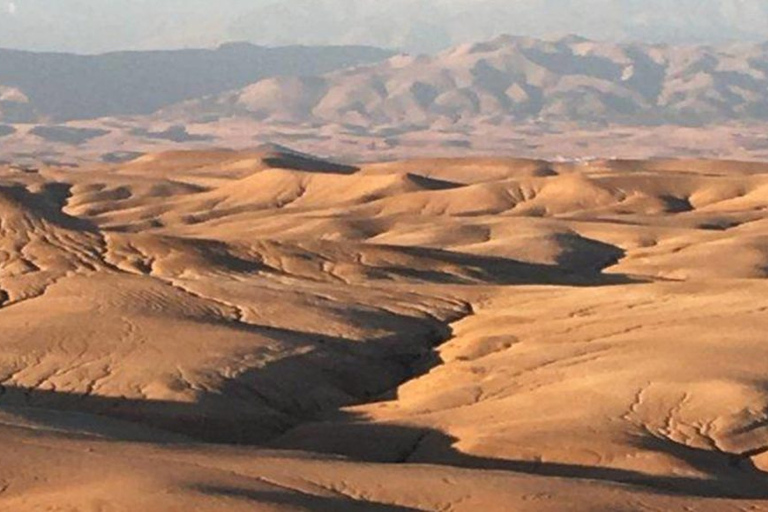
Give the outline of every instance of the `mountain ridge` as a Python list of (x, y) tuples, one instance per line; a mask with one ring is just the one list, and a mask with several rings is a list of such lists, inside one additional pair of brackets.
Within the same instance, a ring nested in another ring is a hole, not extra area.
[(456, 122), (480, 118), (493, 122), (494, 118), (531, 119), (629, 123), (698, 125), (729, 120), (768, 120), (768, 45), (684, 46), (604, 43), (573, 36), (554, 41), (504, 35), (487, 42), (461, 45), (432, 56), (396, 55), (384, 61), (318, 75), (271, 77), (224, 95), (188, 102), (168, 110), (171, 115), (242, 115), (264, 120), (336, 123), (369, 126)]

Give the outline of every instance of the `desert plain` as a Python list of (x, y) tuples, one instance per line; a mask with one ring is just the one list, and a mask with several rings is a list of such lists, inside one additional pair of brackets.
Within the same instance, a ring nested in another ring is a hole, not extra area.
[(251, 149), (154, 152), (127, 162), (76, 167), (6, 165), (0, 177), (0, 510), (17, 511), (603, 511), (768, 511), (768, 164), (705, 160), (599, 160), (560, 162), (503, 158), (428, 158), (350, 165), (270, 145)]

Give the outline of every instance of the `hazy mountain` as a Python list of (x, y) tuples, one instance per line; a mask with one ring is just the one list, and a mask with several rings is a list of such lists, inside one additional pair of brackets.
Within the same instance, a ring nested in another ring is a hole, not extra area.
[(382, 60), (391, 54), (387, 51), (366, 47), (296, 47), (266, 48), (245, 43), (224, 45), (215, 50), (197, 50), (122, 52), (92, 56), (0, 50), (0, 122), (25, 122), (42, 119), (58, 121), (106, 116), (148, 114), (160, 108), (183, 100), (227, 91), (270, 76), (321, 73), (358, 64)]
[(363, 126), (390, 125), (402, 126), (504, 119), (533, 119), (613, 122), (698, 124), (728, 120), (768, 119), (768, 45), (735, 45), (718, 48), (703, 46), (658, 46), (600, 43), (572, 36), (553, 42), (506, 36), (484, 43), (460, 46), (433, 57), (396, 56), (382, 63), (313, 76), (268, 78), (236, 92), (179, 105), (165, 112), (169, 117), (242, 115), (262, 119), (354, 124)]
[(416, 52), (440, 50), (456, 44), (487, 39), (506, 33), (540, 37), (555, 34), (575, 33), (600, 40), (635, 40), (649, 42), (722, 42), (728, 40), (763, 40), (768, 26), (768, 4), (763, 0), (565, 0), (332, 0), (134, 0), (17, 0), (0, 1), (0, 46), (29, 49), (83, 52), (100, 52), (112, 50), (214, 46), (229, 40), (244, 40), (267, 45), (308, 44), (364, 44)]
[(768, 23), (768, 4), (763, 0), (642, 0), (409, 0), (394, 0), (387, 2), (368, 0), (294, 0), (257, 7), (248, 15), (241, 17), (229, 27), (233, 37), (269, 43), (300, 42), (310, 44), (324, 44), (333, 41), (398, 48), (414, 52), (429, 52), (460, 43), (484, 40), (506, 33), (538, 37), (574, 33), (601, 40), (633, 40), (649, 42), (721, 42), (731, 40), (764, 40)]

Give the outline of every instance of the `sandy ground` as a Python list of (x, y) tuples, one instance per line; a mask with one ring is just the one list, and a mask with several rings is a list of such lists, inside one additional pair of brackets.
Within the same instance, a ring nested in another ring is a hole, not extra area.
[(768, 165), (710, 160), (593, 160), (577, 163), (495, 158), (434, 158), (348, 166), (274, 148), (253, 151), (199, 151), (150, 154), (121, 165), (2, 167), (0, 182), (0, 510), (19, 511), (273, 511), (768, 511), (768, 284)]

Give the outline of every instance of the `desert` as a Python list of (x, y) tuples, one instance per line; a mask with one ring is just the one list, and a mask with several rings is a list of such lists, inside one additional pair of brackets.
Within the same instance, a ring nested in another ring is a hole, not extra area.
[(768, 512), (768, 3), (763, 0), (222, 0), (0, 0), (0, 512)]
[(350, 166), (272, 145), (249, 150), (177, 151), (146, 155), (129, 162), (82, 167), (3, 168), (0, 192), (2, 247), (0, 327), (1, 422), (0, 508), (7, 510), (658, 510), (763, 510), (766, 502), (766, 350), (764, 342), (768, 165), (754, 163), (696, 160), (555, 162), (505, 158), (433, 158)]

